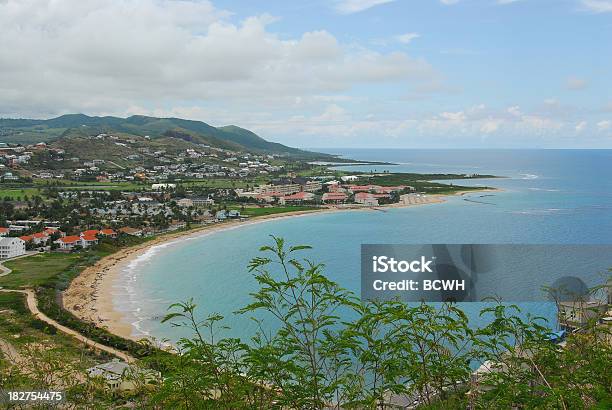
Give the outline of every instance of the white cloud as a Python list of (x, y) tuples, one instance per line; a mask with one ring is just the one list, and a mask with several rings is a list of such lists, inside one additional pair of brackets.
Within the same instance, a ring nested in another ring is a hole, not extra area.
[(410, 32), (412, 33), (407, 33), (396, 36), (397, 41), (404, 44), (408, 44), (413, 40), (418, 38), (421, 37), (419, 33)]
[(581, 4), (584, 9), (596, 13), (601, 13), (612, 12), (612, 0), (581, 0)]
[(586, 121), (580, 121), (575, 127), (576, 132), (581, 133), (587, 126), (588, 125)]
[(376, 6), (392, 2), (396, 0), (336, 0), (336, 10), (343, 14), (350, 14), (360, 12)]
[(413, 58), (402, 52), (383, 53), (367, 48), (340, 44), (332, 34), (324, 30), (308, 32), (293, 38), (281, 38), (268, 27), (275, 19), (268, 15), (249, 17), (238, 23), (230, 22), (231, 13), (215, 8), (209, 1), (125, 0), (120, 2), (67, 0), (8, 0), (0, 3), (0, 96), (0, 116), (42, 117), (69, 112), (83, 112), (95, 114), (124, 114), (129, 107), (170, 107), (204, 105), (211, 101), (218, 105), (230, 105), (238, 118), (245, 112), (252, 110), (253, 103), (270, 110), (283, 109), (298, 99), (307, 100), (314, 96), (344, 94), (358, 85), (372, 83), (390, 83), (407, 90), (428, 84), (440, 77), (426, 60)]

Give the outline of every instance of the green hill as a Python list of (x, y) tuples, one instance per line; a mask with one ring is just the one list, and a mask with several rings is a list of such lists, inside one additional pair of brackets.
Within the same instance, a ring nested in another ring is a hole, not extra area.
[(170, 138), (178, 139), (197, 144), (204, 144), (219, 148), (258, 153), (276, 154), (308, 159), (313, 158), (323, 159), (332, 157), (326, 154), (316, 153), (286, 146), (282, 144), (268, 141), (254, 133), (250, 131), (233, 125), (222, 127), (214, 127), (204, 122), (177, 118), (161, 118), (137, 115), (126, 118), (107, 116), (102, 117), (79, 114), (67, 114), (59, 117), (45, 120), (29, 119), (0, 119), (0, 141), (11, 143), (22, 143), (51, 142), (76, 133), (94, 135), (98, 133), (122, 133), (141, 137), (149, 136), (152, 140)]

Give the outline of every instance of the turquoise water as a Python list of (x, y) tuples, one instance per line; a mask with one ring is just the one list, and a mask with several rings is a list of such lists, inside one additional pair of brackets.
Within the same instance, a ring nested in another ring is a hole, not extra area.
[[(269, 241), (269, 235), (281, 236), (293, 244), (309, 244), (315, 248), (306, 255), (311, 259), (325, 263), (327, 274), (343, 286), (359, 293), (360, 275), (359, 251), (361, 243), (506, 243), (529, 244), (612, 244), (612, 150), (365, 150), (327, 150), (353, 158), (396, 162), (395, 166), (358, 166), (351, 169), (382, 171), (476, 173), (502, 175), (504, 179), (457, 181), (462, 184), (484, 184), (504, 189), (484, 198), (482, 193), (469, 194), (465, 197), (450, 197), (445, 203), (407, 208), (390, 209), (386, 212), (370, 211), (350, 211), (275, 220), (245, 226), (153, 248), (130, 266), (116, 285), (115, 303), (118, 309), (126, 312), (142, 334), (175, 340), (182, 335), (178, 329), (159, 323), (169, 303), (193, 297), (203, 314), (217, 312), (226, 316), (226, 323), (233, 328), (226, 335), (245, 337), (255, 329), (248, 317), (231, 315), (235, 311), (249, 302), (249, 293), (255, 289), (255, 284), (246, 268), (249, 260), (258, 254), (257, 249)], [(543, 302), (523, 304), (528, 311), (554, 319), (554, 305)], [(588, 285), (595, 285), (600, 277), (596, 272), (579, 272)], [(465, 304), (465, 309), (478, 325), (477, 304)], [(522, 289), (519, 283), (516, 290), (519, 300)], [(465, 198), (487, 203), (468, 202)]]

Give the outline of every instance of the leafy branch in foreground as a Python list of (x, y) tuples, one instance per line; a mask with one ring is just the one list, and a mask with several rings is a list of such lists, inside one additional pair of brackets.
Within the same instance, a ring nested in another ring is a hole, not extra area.
[[(306, 246), (287, 247), (282, 238), (273, 238), (273, 243), (260, 249), (265, 254), (252, 260), (249, 268), (260, 288), (252, 294), (252, 303), (237, 312), (251, 317), (259, 327), (248, 343), (237, 339), (220, 337), (222, 317), (217, 314), (198, 320), (194, 301), (174, 304), (164, 320), (190, 330), (193, 336), (179, 340), (177, 356), (165, 357), (165, 379), (155, 396), (157, 405), (174, 408), (385, 409), (399, 402), (426, 408), (584, 408), (612, 403), (612, 380), (607, 367), (611, 360), (610, 329), (595, 322), (578, 334), (570, 336), (564, 349), (550, 341), (550, 329), (543, 319), (521, 315), (519, 308), (497, 302), (485, 305), (481, 312), (488, 324), (474, 330), (464, 312), (455, 304), (406, 304), (398, 301), (382, 302), (363, 302), (324, 275), (322, 265), (297, 256), (310, 248)], [(475, 379), (473, 370), (482, 364), (487, 371)]]

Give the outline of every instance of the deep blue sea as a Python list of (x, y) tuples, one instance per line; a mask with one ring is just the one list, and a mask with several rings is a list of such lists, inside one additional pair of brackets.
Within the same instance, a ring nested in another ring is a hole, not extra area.
[[(290, 244), (306, 244), (314, 246), (305, 256), (324, 263), (329, 277), (359, 294), (360, 278), (360, 244), (365, 243), (421, 244), (434, 243), (588, 244), (612, 244), (612, 150), (476, 150), (328, 149), (324, 151), (356, 159), (393, 162), (393, 166), (353, 166), (346, 169), (366, 171), (377, 170), (429, 173), (469, 173), (492, 174), (507, 177), (502, 179), (459, 181), (455, 183), (493, 186), (504, 190), (483, 198), (476, 192), (463, 197), (449, 197), (445, 203), (383, 211), (349, 211), (282, 219), (258, 223), (153, 248), (130, 266), (116, 285), (115, 305), (130, 317), (142, 334), (174, 340), (186, 333), (159, 322), (170, 303), (191, 298), (198, 303), (202, 316), (214, 312), (226, 315), (226, 324), (232, 328), (224, 335), (246, 337), (256, 328), (247, 317), (232, 315), (234, 311), (247, 304), (256, 285), (246, 268), (250, 259), (258, 255), (258, 248), (270, 241), (269, 234), (284, 237)], [(529, 312), (547, 317), (554, 323), (554, 305), (538, 301), (521, 305)], [(576, 272), (590, 285), (596, 285), (601, 278), (597, 272)], [(478, 304), (464, 304), (475, 325), (479, 325)], [(521, 283), (515, 289), (520, 300)], [(486, 203), (477, 203), (464, 200), (472, 198)]]

